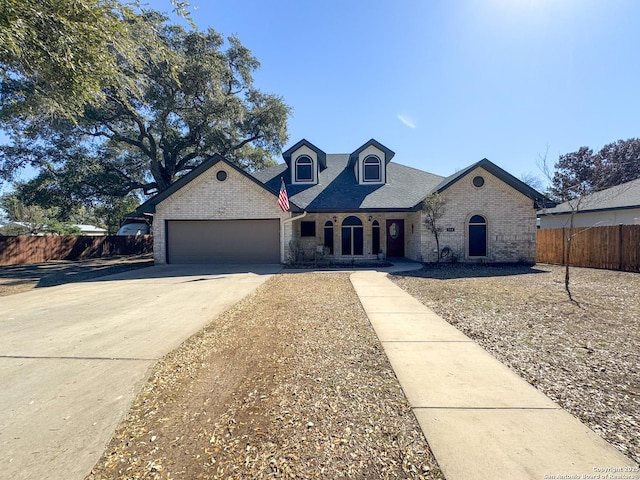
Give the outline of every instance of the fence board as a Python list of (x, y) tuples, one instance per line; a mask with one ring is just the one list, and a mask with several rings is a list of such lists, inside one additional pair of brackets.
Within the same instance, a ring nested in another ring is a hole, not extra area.
[(623, 225), (621, 240), (623, 247), (621, 257), (621, 269), (627, 271), (640, 271), (640, 225)]
[(122, 255), (148, 253), (152, 252), (152, 238), (149, 234), (144, 236), (45, 236), (41, 237), (29, 236), (0, 237), (0, 265), (11, 265), (41, 263), (54, 260), (74, 260)]
[[(574, 228), (571, 247), (570, 265), (577, 266), (640, 272), (640, 225), (621, 225), (617, 226), (593, 227), (586, 228), (582, 227)], [(539, 229), (537, 236), (537, 262), (566, 265), (567, 240), (569, 236), (569, 229)]]

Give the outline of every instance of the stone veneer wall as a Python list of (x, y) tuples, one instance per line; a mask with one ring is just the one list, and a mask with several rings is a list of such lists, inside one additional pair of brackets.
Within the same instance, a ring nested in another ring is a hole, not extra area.
[[(283, 220), (291, 217), (290, 212), (282, 212), (277, 204), (277, 197), (226, 164), (220, 162), (212, 167), (156, 206), (156, 212), (154, 218), (154, 261), (159, 264), (166, 263), (166, 243), (165, 220), (224, 220), (247, 219), (280, 219), (281, 225)], [(285, 223), (284, 244), (288, 245), (292, 232), (291, 226)], [(226, 181), (217, 180), (216, 175), (221, 169), (227, 173)], [(287, 261), (287, 249), (283, 249), (281, 240), (281, 261)]]
[[(520, 261), (534, 263), (536, 259), (536, 214), (533, 204), (533, 200), (517, 191), (499, 179), (483, 169), (477, 168), (442, 193), (445, 200), (444, 215), (440, 222), (443, 231), (440, 236), (440, 248), (450, 247), (460, 262), (516, 262)], [(487, 220), (487, 257), (468, 257), (468, 221), (474, 215), (481, 215)], [(433, 262), (437, 260), (436, 244), (433, 234), (426, 230), (423, 219), (420, 221), (422, 234), (422, 256), (424, 262)], [(479, 189), (472, 184), (472, 179), (479, 174), (486, 182)], [(454, 232), (446, 232), (447, 228), (453, 228)]]

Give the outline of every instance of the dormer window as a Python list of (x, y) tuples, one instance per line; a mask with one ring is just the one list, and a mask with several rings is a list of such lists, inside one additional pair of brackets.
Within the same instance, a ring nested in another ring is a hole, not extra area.
[(395, 153), (375, 140), (372, 139), (349, 155), (349, 167), (353, 168), (355, 179), (359, 185), (384, 185), (387, 180), (387, 166), (393, 157)]
[(290, 176), (290, 183), (293, 185), (303, 185), (307, 187), (311, 185), (316, 185), (319, 181), (319, 175), (327, 168), (326, 159), (326, 153), (321, 150), (306, 140), (303, 139), (282, 153)]
[(309, 156), (305, 155), (300, 155), (295, 161), (295, 183), (305, 183), (314, 181), (313, 168), (313, 160)]
[(374, 155), (368, 155), (364, 160), (364, 166), (363, 178), (364, 182), (381, 182), (381, 162), (380, 158)]

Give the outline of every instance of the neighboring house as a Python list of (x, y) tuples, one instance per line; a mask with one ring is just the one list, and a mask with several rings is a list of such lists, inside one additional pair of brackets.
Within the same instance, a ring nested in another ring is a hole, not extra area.
[[(78, 227), (80, 231), (79, 235), (88, 236), (103, 236), (107, 235), (107, 230), (102, 228), (91, 225), (83, 224), (74, 224), (71, 226)], [(14, 222), (12, 221), (8, 223), (0, 226), (0, 228), (7, 226), (11, 226), (20, 227), (28, 231), (31, 229), (30, 224), (23, 222)], [(37, 236), (42, 236), (46, 235), (46, 228), (43, 228), (43, 231), (37, 233)]]
[[(285, 163), (251, 174), (244, 171), (217, 155), (208, 160), (138, 208), (137, 214), (154, 214), (154, 255), (157, 263), (248, 263), (252, 262), (273, 263), (290, 261), (294, 257), (310, 259), (320, 256), (337, 260), (364, 260), (377, 258), (379, 252), (389, 257), (404, 257), (418, 261), (431, 262), (437, 259), (435, 239), (426, 229), (421, 211), (425, 196), (438, 191), (446, 200), (440, 245), (449, 248), (459, 261), (480, 262), (536, 262), (536, 210), (545, 200), (544, 196), (486, 159), (482, 160), (447, 178), (412, 168), (393, 162), (394, 152), (372, 139), (350, 154), (327, 154), (306, 140), (302, 140), (283, 153)], [(292, 211), (282, 212), (278, 206), (277, 199), (282, 179), (286, 185)]]
[(108, 233), (106, 229), (98, 227), (93, 225), (81, 224), (73, 224), (80, 229), (80, 235), (87, 236), (104, 236)]
[(636, 180), (606, 189), (581, 198), (562, 203), (553, 208), (539, 210), (538, 215), (540, 228), (561, 228), (570, 226), (571, 215), (574, 211), (573, 222), (575, 227), (606, 226), (624, 224), (629, 225), (640, 224), (640, 178)]

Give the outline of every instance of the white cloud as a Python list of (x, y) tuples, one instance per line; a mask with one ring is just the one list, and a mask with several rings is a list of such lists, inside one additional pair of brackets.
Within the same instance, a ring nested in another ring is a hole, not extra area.
[(407, 116), (402, 114), (398, 114), (397, 118), (404, 124), (409, 127), (413, 129), (417, 128), (415, 124), (412, 120), (412, 119)]

